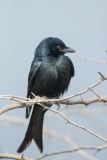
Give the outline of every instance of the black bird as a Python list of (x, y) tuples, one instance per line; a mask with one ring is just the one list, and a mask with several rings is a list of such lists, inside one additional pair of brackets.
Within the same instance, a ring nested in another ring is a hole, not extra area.
[[(50, 37), (45, 39), (37, 46), (37, 47), (34, 54), (34, 58), (32, 63), (28, 78), (28, 84), (27, 97), (34, 98), (32, 94), (33, 93), (40, 96), (45, 96), (49, 98), (57, 98), (61, 95), (63, 95), (65, 91), (67, 91), (71, 79), (74, 75), (74, 67), (72, 62), (70, 58), (64, 55), (67, 51), (72, 53), (76, 51), (66, 46), (63, 41), (57, 38)], [(33, 138), (38, 147), (41, 152), (43, 151), (42, 136), (42, 130), (43, 124), (44, 114), (47, 110), (43, 110), (43, 108), (37, 104), (35, 104), (33, 108), (33, 110), (29, 124), (25, 137), (22, 143), (18, 149), (17, 152), (19, 153), (25, 150), (27, 146), (31, 143), (31, 142)], [(31, 108), (27, 107), (26, 110), (26, 118), (28, 118), (30, 113)], [(52, 107), (50, 106), (48, 105), (48, 107)]]

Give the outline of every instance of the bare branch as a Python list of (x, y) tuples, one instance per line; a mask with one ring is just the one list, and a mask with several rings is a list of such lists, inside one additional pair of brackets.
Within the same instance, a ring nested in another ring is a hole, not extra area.
[[(60, 99), (50, 99), (49, 101), (49, 99), (45, 97), (39, 98), (41, 97), (37, 96), (34, 95), (35, 98), (31, 100), (32, 99), (28, 100), (30, 99), (25, 100), (25, 98), (22, 98), (22, 97), (18, 99), (24, 99), (24, 101), (21, 101), (21, 103), (17, 104), (8, 105), (4, 107), (0, 110), (0, 114), (1, 114), (9, 110), (17, 108), (28, 107), (36, 103), (43, 107), (45, 109), (49, 110), (58, 114), (61, 116), (69, 123), (86, 131), (96, 137), (106, 142), (107, 142), (107, 139), (104, 138), (95, 133), (88, 129), (68, 119), (67, 117), (57, 110), (52, 109), (45, 106), (46, 105), (41, 104), (41, 102), (49, 103), (50, 101), (50, 103), (61, 102), (63, 100), (69, 99), (70, 98), (75, 97), (77, 96), (85, 93), (91, 89), (98, 85), (105, 80), (107, 80), (107, 77), (103, 76), (102, 73), (98, 72), (101, 75), (101, 79), (96, 83), (87, 89), (83, 91), (68, 97)], [(14, 98), (15, 97), (11, 97), (12, 101)], [(101, 98), (98, 95), (96, 96), (99, 98)], [(80, 100), (83, 102), (83, 99)]]
[(107, 144), (107, 139), (104, 138), (95, 133), (88, 129), (70, 120), (64, 115), (60, 112), (51, 108), (49, 108), (43, 105), (44, 104), (37, 103), (40, 105), (45, 108), (45, 109), (50, 110), (58, 114), (64, 118), (66, 121), (67, 119), (67, 122), (73, 125), (82, 129), (96, 137), (102, 140), (103, 142), (104, 140)]
[[(78, 148), (77, 144), (67, 135), (63, 136), (63, 135), (58, 133), (51, 130), (51, 131), (45, 127), (43, 129), (44, 134), (48, 136), (49, 137), (55, 138), (60, 140), (63, 141), (69, 145), (70, 145), (70, 147), (74, 148)], [(0, 115), (0, 118), (8, 121), (20, 124), (28, 125), (28, 120), (26, 120), (22, 118), (16, 117), (18, 118), (11, 116), (6, 116), (2, 115), (1, 117)], [(95, 158), (88, 153), (84, 151), (80, 150), (81, 151), (77, 151), (77, 155), (78, 154), (84, 157), (85, 159), (90, 160), (91, 159), (92, 160), (96, 160), (96, 158)]]
[[(72, 121), (67, 118), (67, 117), (57, 110), (52, 109), (47, 107), (40, 103), (38, 103), (38, 104), (48, 110), (50, 110), (60, 115), (61, 116), (66, 120), (67, 120), (67, 122), (80, 128), (88, 132), (98, 138), (106, 142), (107, 142), (107, 139), (104, 138), (95, 133), (88, 129), (80, 125), (79, 125)], [(0, 114), (7, 111), (8, 110), (12, 108), (12, 107), (8, 105), (8, 106), (5, 107), (0, 110)], [(13, 108), (17, 108), (15, 107), (20, 108), (24, 106), (26, 106), (28, 105), (21, 103), (23, 104), (15, 104), (14, 103)]]
[[(55, 110), (51, 108), (49, 108), (40, 103), (38, 103), (39, 105), (46, 109), (56, 113), (63, 117), (66, 121), (67, 119), (67, 122), (71, 124), (84, 130), (88, 132), (98, 138), (106, 142), (107, 142), (107, 139), (104, 138), (95, 133), (88, 129), (78, 124), (77, 124), (74, 122), (68, 119), (67, 117), (57, 110)], [(14, 108), (16, 107), (15, 105)], [(4, 110), (6, 111), (5, 108)], [(20, 105), (22, 104), (18, 104)], [(24, 105), (23, 103), (22, 105)], [(9, 108), (8, 106), (7, 108)], [(21, 106), (21, 107), (22, 107), (23, 106)], [(3, 112), (3, 109), (2, 110)], [(1, 112), (0, 111), (0, 113), (1, 113)]]
[(90, 88), (89, 88), (98, 98), (99, 96), (99, 102), (104, 101), (102, 102), (107, 102), (107, 100), (104, 98), (100, 96), (100, 95)]
[[(39, 160), (47, 157), (59, 154), (69, 153), (76, 152), (80, 150), (93, 150), (100, 151), (107, 148), (107, 143), (106, 145), (98, 146), (92, 147), (94, 146), (86, 146), (78, 148), (71, 150), (66, 150), (62, 151), (54, 152), (47, 154), (45, 154), (35, 159), (35, 160)], [(2, 153), (1, 155), (0, 153), (0, 158), (16, 159), (19, 160), (33, 160), (22, 156), (19, 156), (11, 154), (6, 153)]]
[[(45, 134), (54, 138), (58, 139), (67, 143), (73, 148), (78, 148), (78, 147), (74, 141), (67, 135), (63, 136), (63, 135), (56, 132), (51, 131), (45, 128), (43, 129), (45, 130), (43, 130)], [(93, 160), (98, 160), (92, 156), (88, 153), (82, 150), (80, 150), (76, 152), (78, 154), (84, 157), (85, 159), (90, 160), (90, 159)]]
[[(79, 104), (88, 105), (92, 103), (99, 102), (100, 100), (100, 98), (98, 97), (92, 97), (87, 99), (79, 98), (75, 100), (71, 99), (67, 99), (60, 102), (62, 104), (75, 105)], [(102, 99), (102, 102), (106, 102), (105, 101), (106, 100), (107, 102), (107, 96), (103, 96)], [(103, 101), (103, 98), (105, 100)]]
[(0, 98), (1, 99), (13, 100), (17, 102), (21, 102), (21, 98), (22, 100), (26, 100), (26, 101), (31, 99), (23, 97), (11, 95), (1, 95)]
[[(101, 95), (100, 97), (94, 97), (84, 100), (86, 99), (79, 99), (75, 100), (67, 99), (61, 101), (60, 104), (64, 104), (71, 105), (81, 104), (88, 105), (92, 103), (99, 102), (101, 99), (101, 102), (103, 102), (107, 101), (107, 96), (105, 96), (100, 99)], [(34, 103), (38, 103), (38, 100), (35, 99), (31, 99), (33, 100), (30, 99), (30, 102), (28, 101), (24, 101), (24, 103), (22, 103), (22, 102), (17, 104), (13, 104), (7, 105), (0, 109), (0, 115), (10, 110), (20, 108), (27, 107), (31, 107), (29, 106), (36, 104)], [(49, 99), (53, 101), (55, 99)], [(43, 101), (41, 100), (39, 100), (39, 101)]]
[[(25, 100), (25, 101), (19, 101), (22, 103), (26, 104), (27, 101), (27, 103), (28, 107), (32, 105), (35, 103), (39, 103), (44, 102), (48, 103), (46, 102), (50, 103), (49, 102), (53, 104), (54, 103), (60, 102), (60, 103), (65, 100), (78, 96), (83, 94), (87, 92), (87, 90), (88, 92), (90, 87), (91, 89), (95, 87), (105, 80), (107, 80), (107, 76), (106, 78), (102, 73), (98, 72), (101, 76), (101, 79), (97, 82), (88, 88), (83, 91), (80, 92), (64, 98), (56, 99), (49, 99), (45, 97), (42, 97), (42, 98), (38, 96), (35, 97), (34, 95), (35, 99), (33, 99), (33, 101), (34, 103), (32, 103), (32, 99), (20, 97), (19, 96), (11, 96), (9, 98), (9, 94), (8, 96), (0, 96), (1, 99), (11, 99), (11, 98), (12, 97), (12, 100), (18, 101), (16, 99), (16, 97), (18, 97), (17, 98)], [(17, 107), (19, 108), (23, 107), (21, 106)], [(30, 102), (30, 105), (29, 104)]]
[[(7, 111), (18, 108), (22, 108), (25, 107), (27, 105), (23, 106), (25, 105), (22, 103), (18, 103), (20, 104), (15, 104), (7, 105), (0, 109), (0, 115), (6, 112)], [(33, 105), (33, 104), (32, 103), (32, 105)], [(30, 105), (29, 104), (29, 106), (30, 106)]]
[(1, 153), (0, 156), (1, 159), (6, 158), (11, 159), (24, 160), (31, 160), (31, 159), (24, 157), (20, 156), (7, 153)]
[[(94, 146), (96, 147), (90, 146), (86, 146), (78, 148), (71, 150), (66, 150), (62, 151), (54, 152), (47, 154), (43, 154), (45, 155), (40, 156), (34, 160), (39, 160), (45, 158), (49, 156), (51, 156), (59, 154), (69, 153), (76, 152), (80, 150), (93, 150), (100, 151), (107, 148), (107, 145), (103, 145), (101, 146)], [(0, 153), (0, 158), (3, 158), (1, 159), (6, 158), (10, 159), (25, 160), (33, 160), (22, 156), (19, 156), (11, 154), (6, 153), (2, 153), (1, 155)]]
[[(37, 104), (39, 101), (39, 103), (44, 102), (52, 102), (50, 103), (55, 102), (62, 102), (64, 100), (72, 98), (83, 94), (89, 91), (89, 88), (93, 88), (100, 84), (101, 83), (105, 80), (107, 80), (107, 76), (106, 78), (102, 73), (98, 72), (100, 74), (101, 78), (100, 80), (88, 88), (83, 91), (80, 92), (67, 97), (58, 99), (52, 99), (42, 100), (38, 100)], [(28, 101), (29, 103), (31, 102), (29, 101)]]
[(78, 55), (78, 57), (83, 59), (83, 60), (92, 62), (97, 63), (107, 64), (107, 60), (100, 60), (87, 57), (84, 56), (79, 54), (76, 54), (77, 57)]
[[(103, 76), (102, 73), (98, 72), (101, 76), (101, 78), (98, 82), (91, 86), (87, 89), (78, 93), (64, 98), (58, 99), (49, 99), (45, 97), (34, 96), (35, 98), (33, 99), (25, 98), (17, 96), (10, 96), (9, 98), (9, 95), (5, 96), (6, 95), (0, 96), (0, 98), (11, 99), (19, 102), (21, 101), (19, 100), (15, 99), (17, 98), (25, 100), (23, 102), (22, 100), (21, 103), (17, 104), (8, 105), (4, 107), (1, 109), (0, 110), (0, 114), (1, 114), (9, 110), (17, 108), (28, 107), (34, 104), (44, 102), (54, 104), (52, 103), (57, 103), (59, 102), (63, 104), (65, 104), (65, 99), (67, 103), (68, 104), (72, 104), (72, 100), (71, 103), (69, 102), (71, 101), (67, 99), (69, 99), (85, 93), (91, 89), (98, 85), (105, 80), (107, 80), (107, 77)], [(83, 101), (81, 98), (81, 102), (83, 105)]]
[(95, 150), (100, 151), (106, 148), (107, 148), (107, 145), (102, 145), (104, 146), (97, 146), (95, 147), (91, 146), (93, 147), (87, 146), (81, 147), (76, 149), (70, 150), (66, 150), (62, 151), (54, 152), (47, 154), (45, 154), (35, 159), (38, 160), (39, 160), (43, 158), (47, 158), (46, 157), (54, 155), (67, 153), (76, 152), (80, 150)]

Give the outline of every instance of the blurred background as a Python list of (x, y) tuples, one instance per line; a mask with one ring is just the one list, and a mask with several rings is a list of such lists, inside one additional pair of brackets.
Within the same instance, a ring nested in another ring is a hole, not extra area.
[[(76, 50), (76, 54), (66, 54), (71, 58), (75, 68), (75, 76), (72, 80), (68, 92), (63, 97), (74, 94), (83, 90), (97, 82), (100, 78), (98, 71), (107, 76), (107, 69), (106, 71), (107, 64), (100, 63), (96, 63), (85, 61), (76, 55), (78, 54), (95, 59), (102, 60), (107, 60), (107, 54), (107, 0), (96, 0), (92, 1), (88, 0), (50, 0), (52, 1), (46, 0), (45, 1), (39, 0), (17, 0), (0, 0), (0, 76), (0, 95), (17, 95), (25, 97), (27, 92), (27, 79), (30, 68), (30, 66), (34, 56), (34, 51), (40, 41), (47, 37), (56, 37), (61, 39), (68, 46)], [(84, 131), (72, 125), (66, 123), (66, 121), (61, 117), (49, 111), (45, 114), (44, 129), (44, 154), (56, 151), (67, 150), (83, 146), (96, 146), (105, 144), (104, 142)], [(27, 127), (25, 119), (25, 108), (8, 111), (2, 115), (0, 123), (0, 153), (4, 153), (6, 149), (8, 153), (15, 154), (24, 137)], [(106, 138), (107, 138), (107, 110), (106, 105), (95, 103), (97, 104), (92, 104), (87, 107), (83, 105), (67, 106), (64, 105), (60, 107), (60, 111), (64, 113), (69, 119), (85, 127)], [(44, 159), (57, 160), (73, 159), (80, 160), (88, 159), (95, 160), (107, 160), (107, 148), (95, 154), (95, 151), (81, 151), (73, 153), (59, 155), (46, 158)], [(35, 158), (41, 155), (33, 141), (29, 148), (25, 149), (24, 156), (31, 158)], [(105, 82), (93, 89), (101, 95), (107, 95), (107, 82)], [(15, 102), (0, 99), (0, 108), (8, 104), (17, 103)], [(94, 96), (92, 92), (89, 92), (81, 97), (85, 98), (89, 98)], [(48, 130), (55, 134), (52, 136), (47, 133)], [(22, 118), (23, 123), (17, 123)], [(65, 142), (65, 137), (69, 137), (67, 142)], [(57, 109), (57, 106), (53, 106), (54, 109)]]

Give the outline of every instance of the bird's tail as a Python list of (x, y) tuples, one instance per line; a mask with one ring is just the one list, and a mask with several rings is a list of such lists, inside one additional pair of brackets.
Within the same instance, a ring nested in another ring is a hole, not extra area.
[(42, 136), (43, 118), (44, 120), (44, 112), (42, 107), (36, 104), (35, 106), (34, 104), (34, 106), (31, 118), (29, 124), (27, 131), (25, 135), (25, 137), (22, 143), (18, 149), (17, 152), (20, 153), (25, 150), (27, 146), (31, 143), (31, 142), (33, 138), (38, 147), (41, 152), (43, 151)]

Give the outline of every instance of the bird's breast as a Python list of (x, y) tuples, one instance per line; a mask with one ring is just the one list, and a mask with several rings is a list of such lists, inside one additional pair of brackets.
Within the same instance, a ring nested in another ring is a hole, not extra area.
[(61, 93), (62, 95), (67, 88), (70, 81), (71, 76), (70, 75), (70, 66), (69, 62), (67, 62), (66, 58), (63, 57), (65, 56), (60, 56), (59, 58), (47, 59), (43, 61), (41, 67), (40, 67), (38, 75), (36, 79), (35, 85), (34, 89), (35, 87), (36, 94), (41, 96), (43, 95), (49, 97), (56, 97), (60, 96)]

